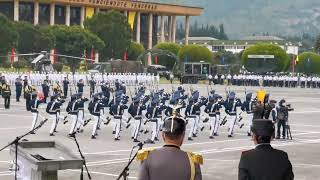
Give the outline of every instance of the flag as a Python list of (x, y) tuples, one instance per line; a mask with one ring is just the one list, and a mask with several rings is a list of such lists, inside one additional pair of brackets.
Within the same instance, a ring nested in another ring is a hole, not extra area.
[(299, 62), (299, 56), (297, 55), (295, 62), (296, 60), (296, 63)]
[(158, 64), (158, 56), (156, 55), (154, 60), (155, 64)]
[(294, 54), (292, 57), (292, 61), (291, 62), (294, 67), (296, 64), (296, 59), (299, 59), (297, 58), (299, 57), (295, 58)]
[(95, 58), (94, 55), (95, 57), (94, 53), (94, 49), (92, 47), (90, 54), (90, 58), (91, 62), (90, 60), (91, 64), (93, 64), (95, 59), (93, 58)]
[(128, 57), (127, 50), (126, 48), (124, 52), (124, 56), (123, 60), (126, 61), (127, 61)]
[(11, 50), (11, 64), (13, 64), (15, 56), (15, 49), (13, 47)]
[(128, 14), (128, 22), (132, 30), (133, 30), (135, 21), (136, 12), (130, 11)]
[(55, 48), (51, 50), (51, 52), (50, 59), (52, 64), (55, 64), (56, 62), (56, 49)]

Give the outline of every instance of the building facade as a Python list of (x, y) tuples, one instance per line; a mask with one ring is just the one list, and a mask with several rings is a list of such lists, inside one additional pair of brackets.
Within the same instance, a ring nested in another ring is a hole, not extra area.
[[(240, 40), (219, 40), (214, 38), (208, 37), (189, 37), (189, 43), (192, 44), (197, 44), (202, 45), (208, 48), (211, 52), (226, 51), (231, 52), (235, 54), (240, 53), (249, 47), (255, 45), (259, 43), (265, 43), (277, 45), (283, 49), (289, 54), (298, 55), (299, 53), (299, 47), (302, 45), (298, 43), (293, 43), (285, 40), (281, 38), (273, 36), (250, 36), (248, 37), (243, 38)], [(183, 44), (182, 40), (180, 43)]]
[(147, 49), (151, 49), (158, 41), (163, 42), (167, 41), (172, 42), (176, 42), (176, 22), (177, 16), (181, 16), (185, 17), (185, 44), (188, 44), (189, 38), (189, 20), (191, 16), (199, 16), (203, 13), (203, 8), (177, 5), (148, 2), (133, 0), (0, 0), (0, 12), (13, 21), (27, 21), (36, 25), (48, 25), (63, 24), (68, 26), (75, 25), (79, 25), (83, 27), (84, 20), (93, 16), (93, 14), (102, 11), (107, 11), (114, 10), (119, 11), (128, 17), (128, 21), (132, 28), (134, 40), (139, 43), (142, 43)]

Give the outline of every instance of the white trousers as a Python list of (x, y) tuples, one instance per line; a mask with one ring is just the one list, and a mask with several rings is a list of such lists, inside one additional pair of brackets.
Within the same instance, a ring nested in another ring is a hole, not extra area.
[(77, 118), (78, 122), (77, 124), (77, 128), (82, 129), (84, 124), (84, 110), (79, 110)]
[(71, 115), (72, 121), (69, 133), (70, 134), (74, 133), (77, 129), (78, 125), (79, 124), (80, 124), (78, 121), (78, 115)]
[(251, 133), (251, 128), (253, 121), (253, 113), (249, 114), (247, 114), (248, 122), (248, 128), (247, 132), (250, 133)]
[(140, 132), (141, 127), (142, 123), (142, 119), (139, 120), (133, 119), (134, 123), (134, 127), (132, 133), (132, 137), (135, 139), (137, 139)]
[(216, 116), (212, 117), (209, 117), (210, 124), (211, 128), (209, 136), (214, 136), (212, 135), (217, 132), (214, 131), (218, 128), (215, 127), (218, 126), (219, 123), (218, 122)]
[(50, 128), (50, 133), (51, 135), (54, 131), (57, 123), (57, 115), (55, 114), (50, 114), (50, 118), (52, 122), (51, 129)]
[(100, 120), (100, 116), (93, 116), (94, 120), (94, 123), (92, 132), (92, 136), (95, 136), (97, 132), (98, 124)]
[(236, 125), (240, 127), (242, 124), (240, 124), (238, 120), (238, 116), (237, 115), (233, 115), (233, 116), (228, 115), (227, 118), (229, 122), (229, 128), (228, 135), (233, 135), (234, 127)]
[(196, 128), (196, 118), (188, 118), (188, 124), (190, 125), (190, 129), (188, 137), (191, 138), (194, 133), (194, 131)]
[(214, 133), (218, 133), (218, 130), (221, 122), (220, 117), (220, 115), (216, 115), (216, 125), (214, 129)]
[(115, 132), (115, 138), (119, 138), (120, 137), (120, 133), (121, 129), (122, 119), (118, 119), (114, 118), (115, 126), (115, 130), (116, 134)]
[(200, 116), (197, 115), (195, 119), (194, 118), (195, 122), (195, 128), (193, 129), (193, 133), (196, 134), (197, 134), (198, 130), (202, 128), (203, 124), (201, 120), (200, 122)]
[(153, 142), (158, 135), (158, 132), (160, 127), (159, 123), (161, 122), (161, 118), (156, 118), (156, 121), (154, 122), (152, 122), (152, 130), (151, 139)]
[(33, 130), (35, 128), (39, 118), (41, 118), (43, 120), (44, 119), (39, 113), (35, 112), (33, 112), (32, 115), (33, 120), (32, 121), (32, 125), (30, 130)]
[(59, 121), (64, 119), (64, 116), (60, 115), (59, 111), (58, 113), (51, 115), (50, 113), (50, 118), (52, 121), (52, 125), (50, 131), (51, 134), (55, 131), (59, 122)]
[(227, 118), (228, 123), (229, 121), (229, 126), (228, 135), (233, 135), (234, 127), (238, 122), (237, 120), (237, 116), (235, 115), (232, 116), (228, 115)]

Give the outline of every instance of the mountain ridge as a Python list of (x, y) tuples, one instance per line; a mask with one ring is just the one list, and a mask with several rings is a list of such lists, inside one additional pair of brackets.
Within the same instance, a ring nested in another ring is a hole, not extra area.
[(199, 17), (191, 17), (192, 21), (197, 21), (204, 24), (212, 24), (216, 25), (220, 24), (224, 24), (226, 32), (230, 38), (238, 39), (245, 36), (249, 36), (255, 34), (259, 34), (268, 33), (273, 35), (292, 36), (297, 36), (306, 33), (313, 35), (318, 35), (320, 32), (320, 0), (226, 0), (174, 0), (176, 1), (168, 0), (152, 0), (155, 2), (160, 2), (177, 4), (203, 7), (204, 11), (203, 15)]

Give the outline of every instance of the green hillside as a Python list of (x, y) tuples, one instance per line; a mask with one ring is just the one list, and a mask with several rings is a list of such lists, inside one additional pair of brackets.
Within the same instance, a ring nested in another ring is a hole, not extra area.
[(237, 38), (254, 34), (259, 34), (268, 32), (270, 34), (279, 35), (277, 34), (286, 35), (298, 35), (304, 32), (312, 34), (316, 34), (320, 32), (320, 0), (174, 0), (154, 0), (154, 1), (180, 4), (205, 7), (205, 13), (200, 17), (191, 19), (204, 23), (208, 23), (217, 25), (223, 23), (225, 26), (227, 34), (232, 38)]

